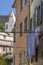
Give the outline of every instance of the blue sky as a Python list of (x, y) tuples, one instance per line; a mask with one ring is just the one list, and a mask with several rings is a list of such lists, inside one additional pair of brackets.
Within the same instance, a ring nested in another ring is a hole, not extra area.
[(0, 0), (0, 15), (10, 15), (8, 14), (12, 11), (10, 10), (13, 10), (15, 14), (16, 11), (13, 7), (12, 9), (12, 5), (14, 1), (15, 0)]

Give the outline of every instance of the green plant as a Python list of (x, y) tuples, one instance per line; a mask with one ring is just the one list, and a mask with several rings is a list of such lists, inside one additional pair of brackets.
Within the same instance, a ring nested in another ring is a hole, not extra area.
[(1, 54), (0, 56), (0, 65), (7, 65), (5, 61), (5, 59)]

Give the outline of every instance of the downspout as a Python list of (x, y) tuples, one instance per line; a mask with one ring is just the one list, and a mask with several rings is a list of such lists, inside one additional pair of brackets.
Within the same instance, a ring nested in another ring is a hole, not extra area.
[(29, 30), (30, 26), (30, 0), (28, 0), (28, 9), (29, 7), (28, 12), (28, 25), (29, 23), (28, 29), (28, 33), (30, 33), (30, 28)]
[[(30, 23), (30, 0), (28, 0), (28, 4), (29, 4), (29, 23)], [(30, 65), (30, 59), (28, 59), (28, 61), (27, 61), (27, 65)], [(30, 33), (30, 30), (28, 31), (28, 35)], [(29, 26), (30, 27), (30, 26)], [(28, 29), (29, 29), (29, 28)]]

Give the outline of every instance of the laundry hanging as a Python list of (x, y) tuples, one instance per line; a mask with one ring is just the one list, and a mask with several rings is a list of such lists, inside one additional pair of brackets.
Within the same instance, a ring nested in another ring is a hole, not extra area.
[(40, 26), (39, 28), (37, 28), (32, 32), (28, 35), (27, 42), (27, 59), (33, 58), (34, 55), (35, 57), (35, 48), (37, 48), (38, 44), (38, 35), (40, 30)]
[(28, 59), (32, 58), (35, 54), (35, 43), (34, 45), (35, 40), (34, 42), (35, 36), (33, 32), (28, 36), (27, 41), (27, 59)]

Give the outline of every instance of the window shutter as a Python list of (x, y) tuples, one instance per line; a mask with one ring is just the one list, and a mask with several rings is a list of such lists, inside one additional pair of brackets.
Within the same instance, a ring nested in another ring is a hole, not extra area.
[(22, 36), (22, 23), (20, 23), (20, 36)]
[(35, 24), (34, 20), (34, 16), (33, 14), (32, 21), (32, 30), (34, 30), (34, 26)]
[(32, 17), (30, 20), (30, 33), (32, 30)]
[(40, 5), (37, 9), (37, 25), (40, 25), (41, 21), (41, 9)]
[(41, 20), (43, 23), (43, 2), (41, 2)]
[(35, 14), (34, 12), (33, 19), (33, 26), (35, 30)]
[(22, 65), (22, 53), (20, 53), (19, 56), (20, 58), (19, 65)]
[(25, 0), (25, 5), (28, 1), (29, 0)]
[(22, 7), (23, 0), (20, 0), (20, 11), (22, 11), (22, 9), (23, 5)]
[(27, 16), (24, 20), (24, 32), (26, 32), (28, 28), (27, 27), (28, 19)]
[(34, 17), (34, 28), (38, 27), (37, 26), (37, 7), (35, 8)]

